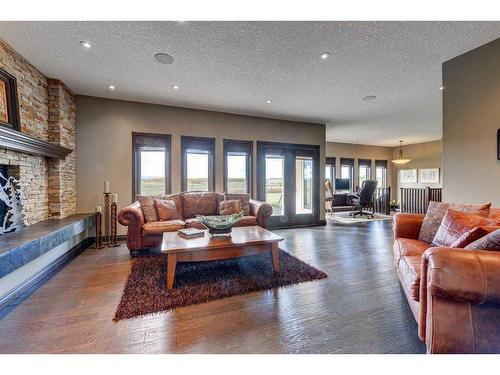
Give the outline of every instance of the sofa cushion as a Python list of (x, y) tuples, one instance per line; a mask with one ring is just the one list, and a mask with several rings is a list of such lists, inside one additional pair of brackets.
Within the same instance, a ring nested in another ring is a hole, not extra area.
[(197, 215), (217, 215), (217, 198), (216, 193), (210, 192), (188, 192), (183, 194), (183, 218), (186, 219), (193, 218)]
[(452, 209), (448, 209), (438, 229), (432, 242), (433, 246), (445, 247), (449, 247), (462, 235), (476, 227), (481, 226), (493, 225), (496, 223), (486, 217), (459, 211)]
[(208, 229), (196, 218), (185, 219), (186, 227), (187, 228), (191, 228), (204, 229)]
[(157, 212), (158, 219), (161, 221), (167, 221), (172, 220), (179, 219), (176, 203), (174, 200), (168, 199), (154, 199), (154, 202)]
[(421, 256), (427, 249), (431, 247), (431, 244), (427, 243), (427, 242), (414, 239), (399, 238), (394, 242), (393, 249), (394, 253), (397, 260), (398, 260), (403, 256)]
[(480, 216), (489, 217), (490, 211), (491, 203), (480, 205), (469, 205), (453, 203), (438, 202), (430, 201), (424, 220), (421, 227), (418, 239), (430, 243), (432, 242), (447, 210), (451, 208), (452, 209), (464, 212), (472, 213)]
[(419, 301), (420, 278), (421, 274), (421, 256), (419, 255), (417, 256), (403, 256), (400, 261), (398, 270), (403, 287), (405, 288), (413, 300)]
[(491, 207), (490, 214), (489, 218), (495, 220), (496, 224), (499, 225), (500, 225), (500, 208), (492, 208)]
[(229, 200), (225, 201), (221, 201), (219, 207), (219, 211), (220, 215), (230, 215), (241, 212), (240, 211), (240, 201), (238, 200)]
[(489, 250), (492, 251), (500, 251), (500, 229), (498, 229), (477, 240), (466, 246), (465, 249)]
[(463, 234), (456, 240), (452, 243), (450, 247), (455, 248), (464, 248), (473, 242), (500, 228), (500, 226), (481, 226), (479, 227), (475, 227)]
[(148, 222), (143, 225), (143, 235), (150, 235), (161, 234), (165, 232), (171, 232), (176, 231), (179, 229), (185, 228), (185, 223), (181, 220), (169, 220), (171, 221), (166, 221)]
[(173, 200), (175, 203), (177, 211), (177, 217), (182, 220), (183, 216), (182, 198), (183, 194), (181, 193), (175, 193), (177, 194), (163, 195), (159, 199), (166, 199)]
[(257, 224), (257, 218), (254, 216), (244, 216), (242, 219), (235, 224), (235, 227), (250, 226), (256, 226)]
[(144, 215), (145, 222), (154, 222), (158, 221), (157, 214), (154, 203), (154, 201), (153, 197), (145, 195), (138, 195), (137, 199), (138, 199), (139, 203)]
[(240, 203), (240, 209), (243, 211), (244, 215), (250, 215), (249, 196), (248, 194), (226, 193), (224, 196), (224, 200), (228, 201), (229, 200), (238, 200)]

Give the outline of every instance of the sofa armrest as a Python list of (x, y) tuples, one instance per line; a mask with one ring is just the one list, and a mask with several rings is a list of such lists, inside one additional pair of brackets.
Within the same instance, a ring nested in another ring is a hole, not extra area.
[(266, 228), (266, 219), (271, 216), (273, 211), (272, 207), (269, 203), (250, 199), (249, 203), (250, 209), (250, 214), (256, 217), (257, 221), (257, 224), (263, 228)]
[(422, 264), (420, 290), (419, 335), (426, 343), (429, 352), (438, 353), (500, 352), (500, 252), (433, 247), (427, 250), (422, 256)]
[(393, 223), (394, 237), (399, 238), (418, 239), (422, 223), (424, 219), (425, 215), (419, 214), (397, 213), (393, 219)]
[(119, 223), (123, 225), (128, 227), (127, 232), (127, 245), (130, 251), (134, 251), (138, 250), (142, 248), (142, 239), (141, 235), (143, 226), (145, 221), (142, 209), (141, 208), (139, 202), (135, 202), (130, 205), (119, 210), (118, 215), (118, 219)]

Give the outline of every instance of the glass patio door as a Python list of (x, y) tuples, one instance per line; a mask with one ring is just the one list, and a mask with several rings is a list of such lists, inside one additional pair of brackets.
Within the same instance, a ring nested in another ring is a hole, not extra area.
[(273, 208), (273, 214), (268, 220), (268, 227), (282, 227), (313, 224), (318, 221), (318, 200), (318, 181), (319, 176), (317, 150), (300, 147), (295, 145), (259, 142), (258, 147), (258, 199), (270, 203)]

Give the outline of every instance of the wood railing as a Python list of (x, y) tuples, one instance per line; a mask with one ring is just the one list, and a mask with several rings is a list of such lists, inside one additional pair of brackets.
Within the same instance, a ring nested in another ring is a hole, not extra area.
[(433, 188), (427, 187), (425, 188), (400, 188), (400, 209), (402, 213), (418, 213), (425, 214), (427, 210), (430, 201), (434, 201), (441, 202), (442, 198), (442, 188)]
[(390, 203), (391, 191), (390, 187), (385, 187), (387, 188), (377, 188), (374, 195), (374, 202), (373, 211), (379, 213), (387, 215), (391, 214), (390, 213)]

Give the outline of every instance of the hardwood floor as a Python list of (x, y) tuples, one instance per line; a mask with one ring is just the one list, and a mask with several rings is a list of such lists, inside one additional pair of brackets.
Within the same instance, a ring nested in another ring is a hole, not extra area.
[(126, 246), (97, 250), (89, 249), (68, 264), (27, 297), (0, 310), (0, 353), (7, 353), (425, 353), (425, 346), (417, 338), (417, 326), (407, 304), (392, 266), (392, 233), (390, 222), (381, 221), (352, 225), (336, 225), (275, 231), (286, 239), (279, 246), (295, 256), (327, 273), (328, 279), (299, 284), (266, 292), (258, 292), (134, 319), (113, 323), (112, 318), (121, 296), (122, 289), (132, 265)]

